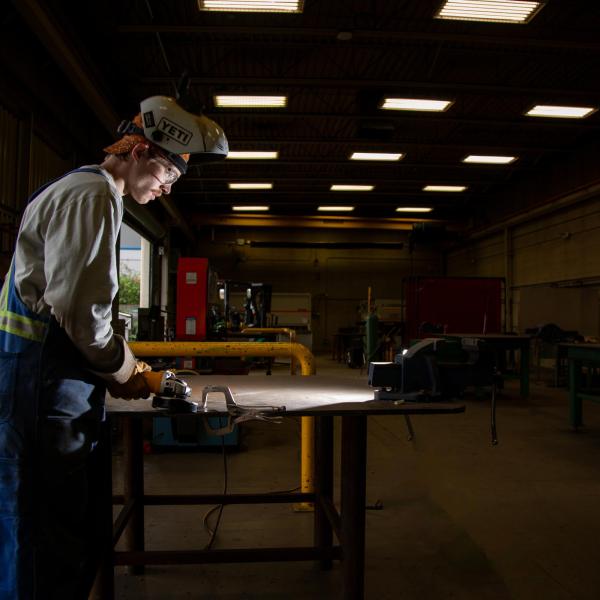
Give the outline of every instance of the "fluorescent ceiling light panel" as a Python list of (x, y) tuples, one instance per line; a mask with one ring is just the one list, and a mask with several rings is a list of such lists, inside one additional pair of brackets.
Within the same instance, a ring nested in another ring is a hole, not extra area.
[(229, 183), (228, 185), (229, 189), (242, 190), (270, 189), (272, 189), (273, 185), (272, 183)]
[(398, 207), (397, 209), (396, 207), (396, 212), (408, 212), (427, 213), (432, 211), (433, 209), (429, 207)]
[(267, 211), (271, 208), (270, 207), (265, 205), (255, 205), (245, 206), (235, 205), (231, 207), (233, 211)]
[(230, 151), (226, 157), (226, 159), (239, 160), (268, 160), (277, 159), (279, 155), (278, 151)]
[(420, 111), (433, 112), (442, 112), (448, 109), (452, 102), (448, 100), (416, 99), (417, 98), (385, 98), (381, 108), (388, 110)]
[(318, 211), (344, 212), (350, 212), (354, 210), (356, 208), (353, 206), (319, 206)]
[(529, 22), (542, 7), (544, 2), (525, 0), (447, 0), (436, 14), (435, 18), (443, 19), (458, 20), (480, 21), (522, 24)]
[(367, 152), (355, 152), (350, 156), (350, 160), (382, 161), (397, 161), (404, 157), (404, 154), (400, 153), (389, 153)]
[(597, 108), (591, 107), (569, 106), (547, 105), (536, 105), (526, 113), (527, 116), (540, 117), (563, 118), (583, 118), (588, 116), (597, 110)]
[(291, 13), (299, 13), (303, 11), (304, 0), (198, 0), (199, 10), (204, 11), (239, 12), (268, 12)]
[(216, 95), (214, 98), (214, 103), (216, 107), (227, 108), (282, 108), (287, 106), (287, 97), (283, 96), (263, 95), (265, 96), (251, 95)]
[(375, 186), (373, 185), (361, 185), (339, 184), (332, 184), (330, 190), (333, 191), (372, 191)]
[(462, 192), (466, 190), (468, 186), (460, 185), (462, 186), (450, 185), (426, 185), (423, 189), (423, 191), (440, 192)]
[(469, 155), (464, 158), (462, 162), (466, 163), (487, 164), (509, 164), (515, 161), (518, 157), (514, 156), (488, 155)]

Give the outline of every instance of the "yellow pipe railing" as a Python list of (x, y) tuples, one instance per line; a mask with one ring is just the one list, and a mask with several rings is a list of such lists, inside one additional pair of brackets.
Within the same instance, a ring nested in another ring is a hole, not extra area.
[[(298, 343), (274, 342), (180, 342), (129, 342), (129, 346), (134, 354), (141, 357), (162, 356), (258, 356), (266, 357), (290, 356), (299, 362), (302, 376), (314, 375), (316, 371), (314, 356), (306, 347)], [(314, 442), (314, 417), (301, 417), (301, 492), (312, 493), (314, 490), (313, 482), (314, 464), (313, 446)], [(297, 506), (298, 510), (312, 510), (309, 504), (304, 503)]]
[[(247, 335), (276, 334), (289, 335), (289, 339), (290, 343), (296, 343), (296, 331), (293, 329), (285, 327), (267, 328), (253, 328), (244, 328), (240, 333)], [(296, 361), (293, 355), (290, 359), (290, 371), (291, 375), (296, 375)]]
[(297, 360), (300, 365), (302, 375), (314, 375), (316, 371), (313, 355), (306, 347), (298, 343), (276, 342), (200, 342), (188, 341), (158, 342), (130, 342), (129, 346), (134, 354), (141, 357), (162, 356), (258, 356), (266, 357), (290, 356)]

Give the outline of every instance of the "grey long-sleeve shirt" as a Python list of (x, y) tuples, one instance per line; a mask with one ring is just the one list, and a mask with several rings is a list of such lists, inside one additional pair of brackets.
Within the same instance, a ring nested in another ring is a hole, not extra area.
[(116, 260), (116, 243), (123, 216), (123, 201), (111, 175), (94, 164), (91, 168), (99, 169), (101, 174), (86, 172), (71, 173), (50, 185), (28, 205), (23, 216), (15, 251), (15, 287), (21, 299), (29, 309), (38, 314), (53, 315), (96, 372), (105, 379), (122, 383), (128, 379), (135, 365), (135, 359), (121, 336), (114, 334), (111, 324), (113, 300), (118, 290), (118, 274)]

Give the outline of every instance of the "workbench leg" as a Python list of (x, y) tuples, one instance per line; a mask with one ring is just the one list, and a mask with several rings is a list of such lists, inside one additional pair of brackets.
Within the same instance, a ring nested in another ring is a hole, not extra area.
[(112, 492), (112, 458), (110, 432), (110, 420), (102, 424), (99, 442), (96, 449), (98, 469), (97, 475), (100, 479), (98, 487), (102, 496), (98, 499), (99, 505), (99, 518), (101, 522), (99, 529), (101, 533), (99, 564), (93, 586), (89, 596), (89, 600), (115, 600), (114, 581), (113, 517)]
[[(314, 545), (320, 549), (331, 549), (333, 542), (332, 527), (323, 506), (323, 502), (327, 502), (333, 505), (333, 417), (329, 416), (315, 417), (314, 485), (316, 497), (314, 507)], [(330, 569), (332, 565), (332, 559), (327, 559), (320, 562), (322, 569)]]
[(568, 371), (569, 379), (568, 383), (569, 389), (569, 411), (570, 423), (573, 428), (576, 428), (582, 425), (582, 401), (579, 395), (581, 384), (581, 380), (582, 376), (581, 372), (582, 368), (582, 363), (578, 360), (569, 359), (568, 364)]
[[(144, 536), (144, 485), (143, 462), (143, 437), (142, 428), (143, 422), (141, 418), (128, 417), (123, 419), (124, 453), (124, 495), (125, 505), (133, 501), (134, 505), (128, 527), (124, 533), (125, 547), (127, 551), (143, 551), (145, 543)], [(145, 566), (129, 566), (129, 573), (135, 575), (142, 574)]]
[(363, 600), (364, 596), (365, 523), (366, 488), (366, 450), (367, 416), (343, 416), (342, 421), (341, 493), (342, 578), (343, 576), (342, 595), (343, 600)]
[(530, 368), (530, 343), (529, 340), (521, 346), (520, 385), (520, 395), (525, 398), (529, 396)]

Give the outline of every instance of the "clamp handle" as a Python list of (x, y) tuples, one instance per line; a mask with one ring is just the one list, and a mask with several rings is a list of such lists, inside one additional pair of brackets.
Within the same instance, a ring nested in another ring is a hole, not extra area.
[(227, 435), (233, 431), (235, 427), (234, 419), (231, 414), (231, 409), (237, 406), (230, 389), (226, 386), (208, 385), (203, 388), (201, 398), (199, 409), (201, 412), (208, 413), (207, 403), (209, 393), (221, 393), (224, 395), (228, 412), (230, 413), (227, 419), (227, 425), (217, 428), (211, 427), (208, 421), (208, 417), (203, 419), (206, 432), (210, 435), (219, 436)]
[(203, 388), (202, 393), (201, 402), (200, 406), (203, 411), (207, 412), (207, 405), (208, 395), (211, 393), (221, 393), (224, 395), (227, 409), (233, 408), (237, 406), (230, 389), (226, 386), (212, 385), (208, 385)]

